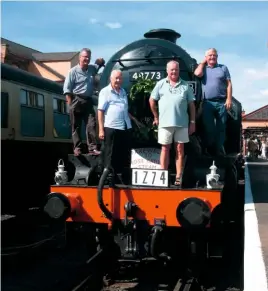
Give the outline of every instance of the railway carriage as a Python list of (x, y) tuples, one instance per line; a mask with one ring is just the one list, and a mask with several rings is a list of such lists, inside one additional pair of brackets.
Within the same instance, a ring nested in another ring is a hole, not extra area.
[[(49, 184), (54, 180), (54, 170), (53, 166), (58, 160), (72, 150), (71, 133), (69, 122), (68, 108), (63, 95), (62, 85), (44, 78), (42, 78), (22, 70), (3, 63), (1, 66), (1, 145), (2, 155), (1, 159), (2, 173), (2, 213), (15, 213), (26, 210), (31, 207), (40, 205), (41, 197), (49, 190)], [(31, 182), (31, 187), (27, 184)]]

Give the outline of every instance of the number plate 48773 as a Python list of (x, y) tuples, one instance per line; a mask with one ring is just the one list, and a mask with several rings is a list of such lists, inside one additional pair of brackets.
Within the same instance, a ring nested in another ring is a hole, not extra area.
[(141, 71), (137, 72), (130, 72), (129, 75), (131, 81), (136, 81), (140, 78), (145, 79), (155, 80), (158, 81), (165, 77), (165, 72), (163, 71)]
[(168, 187), (169, 183), (168, 182), (168, 171), (164, 170), (155, 169), (151, 170), (147, 169), (133, 169), (132, 172), (132, 185), (140, 186), (144, 186), (163, 187)]

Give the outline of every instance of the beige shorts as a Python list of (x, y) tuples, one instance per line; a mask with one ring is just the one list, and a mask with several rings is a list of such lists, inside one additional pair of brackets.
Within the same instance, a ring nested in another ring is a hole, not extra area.
[(173, 143), (173, 139), (175, 143), (185, 143), (189, 142), (189, 135), (188, 128), (180, 127), (166, 127), (162, 128), (159, 128), (158, 131), (158, 143), (162, 145), (167, 145)]

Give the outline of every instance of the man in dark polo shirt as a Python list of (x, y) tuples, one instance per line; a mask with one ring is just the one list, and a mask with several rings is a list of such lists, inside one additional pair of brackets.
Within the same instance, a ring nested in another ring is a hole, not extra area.
[(194, 73), (197, 77), (201, 78), (202, 84), (203, 97), (202, 118), (205, 131), (205, 146), (208, 152), (217, 155), (225, 155), (224, 147), (226, 122), (227, 118), (227, 110), (231, 109), (232, 101), (232, 86), (231, 77), (227, 66), (217, 63), (218, 55), (216, 49), (212, 48), (207, 51), (205, 55), (205, 59), (199, 64)]
[(95, 65), (90, 65), (91, 51), (84, 47), (80, 52), (79, 57), (79, 63), (69, 71), (64, 83), (63, 93), (66, 97), (66, 101), (70, 107), (70, 120), (72, 128), (72, 138), (74, 146), (74, 154), (77, 156), (82, 153), (81, 126), (83, 121), (86, 126), (86, 135), (89, 155), (99, 155), (100, 151), (97, 150), (96, 127), (96, 120), (92, 97), (94, 86), (94, 82), (95, 76), (100, 68), (104, 65), (105, 61), (101, 58), (96, 59)]

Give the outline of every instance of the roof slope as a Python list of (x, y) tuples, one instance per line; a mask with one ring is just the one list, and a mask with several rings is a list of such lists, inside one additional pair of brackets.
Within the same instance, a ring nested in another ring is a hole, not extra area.
[(75, 56), (79, 53), (77, 52), (57, 52), (53, 53), (33, 53), (32, 55), (36, 60), (44, 62), (53, 61), (69, 61)]
[(9, 51), (14, 54), (26, 57), (30, 59), (32, 58), (32, 54), (35, 53), (41, 53), (40, 51), (27, 47), (12, 41), (8, 40), (4, 38), (1, 38), (1, 44), (7, 44), (9, 47)]
[(244, 121), (249, 120), (268, 120), (268, 105), (266, 105), (258, 109), (243, 116), (242, 120)]

